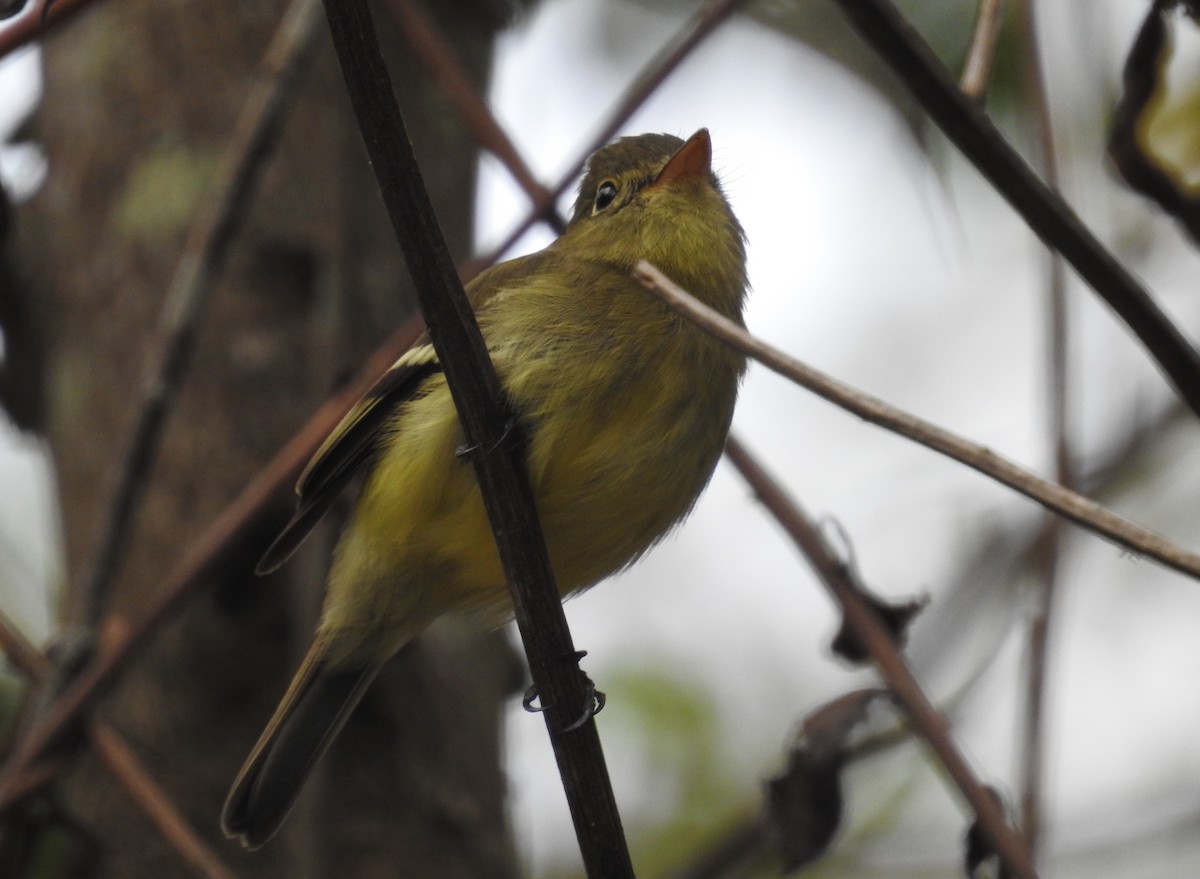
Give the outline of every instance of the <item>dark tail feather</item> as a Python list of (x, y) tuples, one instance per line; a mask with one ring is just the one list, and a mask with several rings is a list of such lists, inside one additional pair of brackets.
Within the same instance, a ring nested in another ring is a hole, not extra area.
[(326, 668), (318, 646), (314, 645), (239, 774), (227, 798), (222, 814), (222, 827), (227, 836), (238, 838), (249, 850), (261, 846), (275, 834), (290, 811), (306, 778), (342, 727), (377, 673), (379, 666), (334, 670)]

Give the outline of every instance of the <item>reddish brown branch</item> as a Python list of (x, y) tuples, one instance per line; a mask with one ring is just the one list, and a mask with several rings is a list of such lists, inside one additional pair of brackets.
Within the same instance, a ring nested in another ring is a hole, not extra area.
[(292, 485), (312, 454), (353, 403), (362, 396), (420, 333), (420, 322), (412, 319), (373, 354), (342, 392), (328, 400), (193, 544), (186, 556), (164, 581), (161, 595), (144, 617), (118, 635), (109, 648), (98, 654), (79, 676), (75, 678), (36, 725), (23, 738), (0, 775), (0, 809), (12, 799), (12, 787), (19, 785), (28, 767), (78, 723), (80, 717), (102, 696), (166, 621), (219, 574), (234, 565), (249, 569), (246, 559), (258, 552), (270, 535), (285, 523), (293, 505)]
[(32, 681), (42, 678), (50, 669), (50, 663), (46, 656), (25, 637), (7, 615), (0, 611), (0, 649), (13, 665)]
[[(535, 203), (553, 204), (555, 197), (535, 176), (481, 97), (452, 50), (438, 32), (432, 20), (416, 0), (388, 0), (388, 5), (397, 20), (410, 47), (443, 88), (477, 143), (499, 159), (516, 181)], [(548, 211), (542, 216), (560, 234), (565, 227), (565, 220), (555, 211)]]
[[(211, 879), (233, 879), (233, 875), (188, 825), (166, 795), (153, 781), (140, 765), (132, 751), (117, 732), (101, 721), (93, 720), (89, 725), (89, 740), (97, 754), (133, 798), (143, 808), (167, 841), (190, 863)], [(26, 640), (4, 615), (0, 613), (0, 643), (9, 659), (33, 681), (44, 679), (51, 669), (49, 660)], [(0, 812), (49, 784), (68, 763), (65, 759), (36, 763), (15, 777), (7, 777), (0, 803)]]
[(705, 849), (698, 853), (694, 860), (676, 872), (670, 875), (670, 879), (718, 879), (741, 874), (734, 871), (744, 870), (748, 862), (760, 855), (765, 849), (767, 837), (761, 816), (757, 815), (737, 823)]
[(65, 765), (65, 761), (61, 759), (48, 759), (22, 766), (19, 771), (5, 775), (3, 782), (0, 786), (0, 815), (27, 797), (39, 791), (54, 780)]
[(200, 837), (181, 814), (168, 795), (155, 781), (130, 749), (115, 731), (98, 721), (93, 721), (89, 726), (89, 738), (95, 752), (117, 781), (144, 812), (165, 839), (184, 860), (209, 879), (235, 879), (233, 872), (223, 864), (218, 856)]
[(315, 0), (292, 0), (260, 64), (261, 73), (248, 94), (208, 192), (195, 214), (163, 305), (158, 328), (144, 372), (134, 427), (123, 445), (118, 479), (106, 512), (100, 519), (103, 529), (94, 554), (82, 568), (78, 578), (83, 627), (94, 629), (104, 611), (145, 486), (164, 426), (191, 361), (195, 338), (213, 280), (222, 265), (259, 175), (269, 157), (299, 74), (315, 49), (319, 8)]
[(751, 486), (758, 498), (798, 546), (841, 609), (847, 621), (901, 708), (937, 757), (976, 816), (981, 827), (1006, 865), (1015, 876), (1035, 879), (1036, 873), (1021, 839), (1008, 824), (1000, 808), (985, 786), (977, 779), (951, 737), (945, 720), (934, 707), (916, 680), (896, 643), (848, 574), (845, 565), (828, 544), (817, 526), (734, 438), (730, 436), (725, 454)]

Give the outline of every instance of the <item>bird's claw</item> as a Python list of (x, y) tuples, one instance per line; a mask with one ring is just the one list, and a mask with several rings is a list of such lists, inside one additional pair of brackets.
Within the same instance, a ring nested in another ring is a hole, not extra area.
[[(585, 690), (585, 704), (579, 717), (562, 731), (569, 732), (581, 728), (587, 721), (602, 711), (606, 703), (606, 694), (596, 689), (594, 682), (584, 672)], [(543, 712), (551, 708), (553, 704), (546, 704), (534, 705), (541, 698), (536, 684), (531, 684), (526, 690), (522, 699), (522, 707), (527, 711), (533, 713)], [(571, 657), (577, 662), (585, 654), (584, 650)]]
[(573, 723), (566, 727), (564, 731), (569, 732), (578, 729), (603, 710), (606, 703), (606, 695), (601, 691), (597, 690), (593, 682), (585, 676), (586, 680), (586, 691), (587, 697), (581, 714)]
[(465, 443), (458, 445), (455, 449), (455, 457), (467, 457), (479, 451), (483, 451), (488, 454), (494, 452), (511, 434), (516, 424), (516, 417), (510, 417), (506, 422), (500, 436), (490, 445), (485, 447), (477, 443)]
[(522, 700), (522, 706), (525, 711), (532, 713), (538, 713), (546, 710), (551, 706), (545, 705), (533, 705), (539, 698), (539, 693), (536, 685), (532, 684), (525, 690)]

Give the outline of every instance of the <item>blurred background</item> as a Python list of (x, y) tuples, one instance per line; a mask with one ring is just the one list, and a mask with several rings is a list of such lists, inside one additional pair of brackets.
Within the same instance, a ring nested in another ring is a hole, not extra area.
[[(821, 370), (1052, 477), (1056, 441), (1050, 407), (1049, 255), (1026, 225), (911, 103), (829, 1), (761, 0), (724, 21), (620, 127), (620, 133), (711, 131), (717, 172), (750, 240), (749, 330)], [(45, 52), (9, 55), (0, 92), (12, 114), (1, 170), (13, 208), (3, 295), (5, 400), (20, 427), (6, 426), (0, 471), (0, 607), (33, 643), (46, 646), (72, 605), (67, 584), (89, 553), (165, 290), (195, 208), (281, 8), (237, 12), (182, 2), (100, 4), (54, 31)], [(586, 671), (609, 698), (598, 722), (639, 876), (779, 876), (775, 846), (764, 842), (724, 872), (687, 873), (708, 851), (762, 820), (764, 781), (782, 771), (803, 716), (876, 676), (830, 655), (839, 615), (802, 558), (724, 461), (689, 521), (634, 568), (567, 604)], [(323, 34), (282, 138), (198, 333), (195, 378), (185, 379), (113, 599), (113, 620), (134, 619), (194, 535), (403, 316), (395, 297), (399, 274)], [(1044, 513), (987, 478), (855, 418), (753, 365), (735, 416), (734, 432), (826, 528), (874, 592), (891, 599), (931, 598), (909, 633), (908, 657), (978, 774), (1016, 809), (1022, 787), (1028, 632), (1047, 573)], [(1200, 587), (1070, 526), (1061, 530), (1049, 635), (1040, 863), (1044, 877), (1175, 877), (1200, 872), (1200, 704), (1192, 682), (1200, 661)], [(377, 875), (345, 857), (376, 845), (363, 820), (336, 834), (323, 825), (324, 795), (300, 811), (317, 835), (278, 841), (279, 852), (243, 856), (218, 837), (214, 808), (307, 634), (311, 609), (325, 561), (319, 541), (291, 583), (254, 583), (242, 568), (204, 600), (204, 624), (185, 610), (104, 710), (237, 875)], [(1105, 154), (1125, 57), (1151, 5), (1143, 0), (1008, 2), (985, 105), (1010, 142), (1042, 168), (1033, 53), (1043, 66), (1059, 176), (1068, 202), (1190, 337), (1200, 323), (1198, 246), (1178, 222), (1119, 181)], [(443, 4), (434, 17), (534, 177), (550, 186), (571, 169), (635, 77), (698, 14), (696, 2), (549, 0), (516, 10), (498, 2)], [(1126, 326), (1067, 270), (1067, 436), (1074, 479), (1088, 495), (1186, 547), (1200, 546), (1200, 430)], [(903, 737), (848, 766), (843, 821), (827, 853), (803, 874), (822, 877), (959, 877), (969, 813), (921, 743)], [(387, 43), (415, 143), (460, 259), (494, 250), (529, 210), (529, 200), (494, 154), (474, 160), (472, 141), (400, 26)], [(497, 682), (492, 695), (504, 706), (488, 750), (501, 756), (490, 866), (408, 867), (414, 875), (579, 876), (578, 851), (543, 725)], [(497, 666), (452, 629), (400, 657), (400, 705), (366, 705), (366, 739), (349, 732), (344, 761), (394, 723), (403, 731), (443, 709), (413, 709), (412, 686), (430, 699)], [(197, 875), (159, 842), (137, 843), (103, 829), (113, 799), (97, 769), (66, 775), (39, 830), (76, 820), (106, 855), (89, 865), (104, 875)], [(1170, 136), (1186, 186), (1200, 186), (1198, 27), (1175, 14), (1169, 80)], [(446, 744), (426, 779), (403, 767), (378, 796), (358, 786), (359, 804), (409, 821), (423, 791), (469, 827), (492, 807), (460, 803), (462, 754)], [(912, 1), (897, 4), (957, 76), (967, 54), (977, 3)], [(500, 256), (542, 248), (554, 232), (536, 223)], [(859, 732), (866, 737), (895, 728), (897, 716), (877, 709)], [(335, 756), (326, 791), (360, 779)], [(215, 749), (202, 784), (179, 767)], [(201, 696), (177, 669), (222, 677)], [(375, 11), (386, 31), (405, 19), (384, 2)], [(10, 671), (5, 700), (13, 713), (23, 678)], [(175, 637), (191, 641), (185, 656), (165, 659)], [(377, 776), (408, 762), (375, 763)]]

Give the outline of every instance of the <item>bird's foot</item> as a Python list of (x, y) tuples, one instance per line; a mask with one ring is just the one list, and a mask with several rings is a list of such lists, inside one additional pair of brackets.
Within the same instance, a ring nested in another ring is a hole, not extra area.
[[(606, 694), (596, 689), (594, 682), (583, 671), (585, 693), (584, 706), (579, 717), (563, 730), (567, 733), (580, 728), (603, 709), (606, 703)], [(525, 691), (522, 701), (522, 707), (527, 711), (533, 713), (543, 712), (551, 708), (552, 704), (537, 704), (540, 700), (540, 695), (536, 684), (531, 684)], [(587, 651), (578, 651), (570, 657), (576, 662), (585, 655)]]

